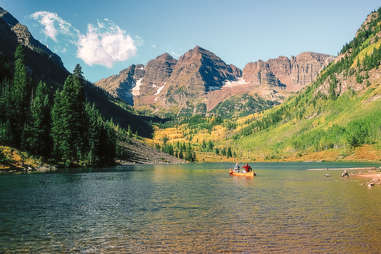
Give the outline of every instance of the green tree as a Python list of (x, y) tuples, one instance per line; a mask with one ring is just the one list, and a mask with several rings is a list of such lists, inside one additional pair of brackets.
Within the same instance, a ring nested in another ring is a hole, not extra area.
[(356, 147), (366, 143), (366, 139), (367, 139), (369, 135), (369, 131), (370, 127), (368, 121), (359, 120), (358, 121), (354, 121), (349, 123), (346, 129), (347, 134), (346, 137), (347, 141), (352, 147)]
[(52, 121), (51, 126), (51, 135), (53, 146), (53, 154), (57, 160), (61, 161), (66, 162), (67, 166), (69, 166), (72, 159), (72, 150), (70, 139), (71, 141), (71, 133), (69, 117), (67, 112), (68, 112), (66, 100), (64, 96), (62, 91), (57, 90), (55, 94), (53, 108), (52, 106), (51, 117)]
[(230, 147), (228, 147), (226, 156), (229, 158), (232, 157), (232, 151)]
[(84, 81), (84, 78), (82, 69), (80, 65), (78, 64), (77, 63), (73, 71), (73, 75), (77, 78), (78, 78), (82, 81)]
[(85, 157), (85, 151), (87, 131), (87, 118), (85, 114), (85, 100), (83, 88), (81, 80), (76, 75), (69, 75), (64, 84), (63, 90), (56, 93), (52, 113), (52, 129), (51, 134), (53, 141), (53, 149), (56, 156), (64, 161), (72, 161), (82, 159)]
[(3, 144), (8, 145), (12, 145), (14, 141), (14, 139), (13, 135), (14, 135), (13, 131), (12, 126), (9, 119), (4, 122), (0, 122), (0, 143)]
[(16, 48), (15, 55), (15, 59), (14, 74), (13, 85), (11, 89), (11, 102), (12, 106), (10, 114), (12, 127), (15, 134), (14, 136), (15, 138), (14, 145), (19, 146), (21, 141), (20, 136), (21, 138), (22, 131), (24, 127), (24, 121), (26, 117), (28, 111), (30, 91), (30, 87), (28, 78), (26, 68), (24, 64), (24, 48), (20, 45)]
[(131, 131), (131, 127), (132, 126), (128, 125), (128, 131), (127, 129), (128, 138), (132, 138), (133, 136), (132, 129)]
[(23, 131), (25, 131), (23, 143), (25, 148), (33, 153), (45, 156), (49, 155), (51, 145), (50, 138), (50, 112), (49, 91), (46, 83), (40, 81), (36, 89), (35, 94), (30, 106), (30, 113), (29, 120), (27, 124), (27, 128)]
[(211, 151), (212, 153), (214, 146), (214, 145), (213, 141), (209, 140), (208, 145), (208, 151)]
[(88, 150), (87, 159), (90, 165), (96, 165), (100, 164), (101, 158), (100, 154), (102, 149), (101, 144), (101, 129), (99, 128), (103, 123), (103, 122), (94, 105), (86, 104), (85, 108), (88, 120)]

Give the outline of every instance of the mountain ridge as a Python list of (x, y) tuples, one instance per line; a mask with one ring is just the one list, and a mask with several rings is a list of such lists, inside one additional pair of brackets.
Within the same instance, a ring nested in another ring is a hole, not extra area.
[[(178, 135), (168, 142), (177, 142), (177, 140), (186, 140), (193, 141), (193, 145), (198, 153), (198, 158), (212, 158), (217, 161), (226, 160), (232, 160), (231, 156), (221, 155), (220, 151), (230, 149), (237, 159), (251, 161), (320, 161), (324, 160), (333, 161), (341, 160), (348, 161), (381, 161), (381, 12), (381, 8), (368, 15), (366, 20), (358, 30), (353, 40), (343, 46), (339, 56), (327, 66), (321, 70), (314, 81), (286, 100), (281, 104), (261, 112), (242, 117), (230, 119), (225, 119), (222, 123), (209, 118), (205, 120), (208, 124), (195, 124), (190, 121), (174, 128)], [(158, 130), (155, 136), (170, 135), (170, 129)], [(213, 144), (215, 151), (209, 149), (206, 154), (202, 144)]]
[[(130, 94), (125, 101), (137, 108), (148, 109), (153, 112), (177, 112), (177, 114), (206, 114), (225, 100), (233, 96), (249, 96), (253, 98), (257, 96), (275, 103), (281, 102), (287, 97), (304, 87), (316, 77), (318, 71), (335, 58), (329, 55), (311, 52), (304, 52), (294, 57), (280, 57), (266, 61), (251, 62), (246, 65), (243, 71), (232, 64), (227, 64), (212, 52), (197, 45), (186, 52), (176, 60), (166, 52), (150, 61), (144, 66), (145, 72), (142, 77), (130, 79), (127, 85), (122, 82), (110, 82), (109, 78), (114, 77), (118, 81), (118, 75), (103, 79), (95, 83), (99, 87), (105, 90), (115, 97), (122, 98), (120, 94), (115, 93), (115, 89), (120, 89)], [(167, 71), (157, 79), (152, 75), (146, 78), (146, 68), (153, 63), (157, 64), (157, 60), (161, 58), (167, 58), (159, 64), (167, 66)], [(250, 68), (255, 65), (262, 65), (258, 68)]]

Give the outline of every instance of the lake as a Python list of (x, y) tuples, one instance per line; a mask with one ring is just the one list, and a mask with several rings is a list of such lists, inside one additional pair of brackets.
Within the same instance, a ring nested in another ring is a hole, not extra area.
[[(361, 163), (254, 163), (257, 177), (251, 179), (229, 176), (227, 170), (234, 164), (224, 163), (204, 163), (206, 164), (125, 166), (98, 170), (84, 170), (74, 173), (61, 173), (0, 176), (0, 253), (113, 253), (182, 252), (195, 253), (206, 252), (213, 253), (220, 252), (281, 253), (285, 252), (306, 253), (378, 253), (381, 249), (381, 185), (368, 190), (364, 184), (366, 180), (340, 178), (341, 171), (311, 171), (305, 169), (316, 168), (356, 167), (378, 165)], [(330, 177), (323, 176), (328, 172)]]

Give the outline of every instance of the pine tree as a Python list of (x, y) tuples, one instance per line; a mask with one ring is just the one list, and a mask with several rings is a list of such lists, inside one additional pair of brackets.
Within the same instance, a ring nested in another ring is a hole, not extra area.
[[(71, 161), (85, 158), (85, 148), (86, 142), (85, 138), (87, 135), (86, 131), (87, 127), (87, 120), (85, 112), (85, 98), (81, 79), (74, 75), (70, 75), (66, 80), (62, 91), (56, 94), (55, 100), (52, 112), (52, 136), (56, 153), (59, 157), (62, 156), (62, 159)], [(63, 135), (60, 141), (60, 134)]]
[(73, 145), (75, 152), (75, 157), (78, 159), (83, 159), (86, 154), (85, 150), (86, 146), (87, 126), (88, 125), (85, 110), (85, 106), (86, 100), (84, 90), (84, 79), (82, 69), (78, 63), (73, 70), (72, 80), (68, 82), (66, 88), (64, 85), (64, 91), (68, 97), (69, 101), (69, 110), (71, 111), (72, 117), (71, 122), (72, 126), (73, 140)]
[(94, 105), (86, 104), (86, 112), (88, 119), (88, 157), (87, 159), (91, 165), (97, 165), (99, 164), (101, 160), (100, 156), (101, 152), (101, 142), (100, 138), (101, 132), (100, 127), (102, 124), (102, 120), (98, 114)]
[(82, 80), (84, 80), (84, 78), (81, 66), (78, 64), (77, 63), (73, 71), (73, 75), (78, 78)]
[(0, 143), (3, 144), (8, 145), (12, 145), (14, 141), (13, 132), (11, 124), (9, 119), (4, 122), (5, 123), (0, 122)]
[(225, 155), (229, 158), (232, 157), (232, 151), (230, 147), (228, 147), (227, 154)]
[(12, 107), (11, 98), (11, 86), (10, 84), (11, 82), (7, 80), (4, 80), (0, 82), (0, 122), (5, 122), (9, 119), (10, 115), (10, 111)]
[(128, 131), (127, 129), (128, 138), (132, 138), (133, 136), (132, 132), (131, 127), (132, 126), (128, 125)]
[(53, 144), (53, 154), (57, 160), (65, 162), (67, 166), (69, 166), (73, 156), (72, 157), (71, 136), (71, 132), (69, 118), (70, 117), (67, 113), (67, 103), (62, 91), (57, 91), (54, 98), (54, 102), (51, 113), (52, 124), (51, 127), (51, 136)]
[(19, 146), (21, 141), (20, 136), (21, 138), (22, 131), (24, 127), (24, 120), (26, 116), (28, 109), (30, 88), (29, 85), (26, 68), (24, 64), (24, 52), (23, 48), (20, 44), (16, 49), (15, 54), (15, 59), (14, 76), (13, 85), (11, 89), (11, 101), (12, 107), (10, 112), (11, 122), (15, 135), (14, 145)]
[(47, 86), (44, 82), (40, 81), (36, 89), (35, 94), (30, 106), (30, 111), (29, 120), (26, 127), (23, 142), (25, 148), (33, 153), (45, 156), (49, 155), (51, 143), (49, 134), (50, 130), (50, 114), (49, 91)]

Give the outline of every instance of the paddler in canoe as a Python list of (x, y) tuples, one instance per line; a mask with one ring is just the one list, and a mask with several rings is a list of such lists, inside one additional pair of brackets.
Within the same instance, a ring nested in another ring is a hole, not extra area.
[(235, 165), (234, 169), (230, 169), (229, 172), (230, 175), (235, 176), (255, 176), (256, 174), (252, 169), (250, 165), (249, 166), (247, 162), (242, 168), (242, 170), (240, 170), (240, 165), (239, 167), (238, 161)]

